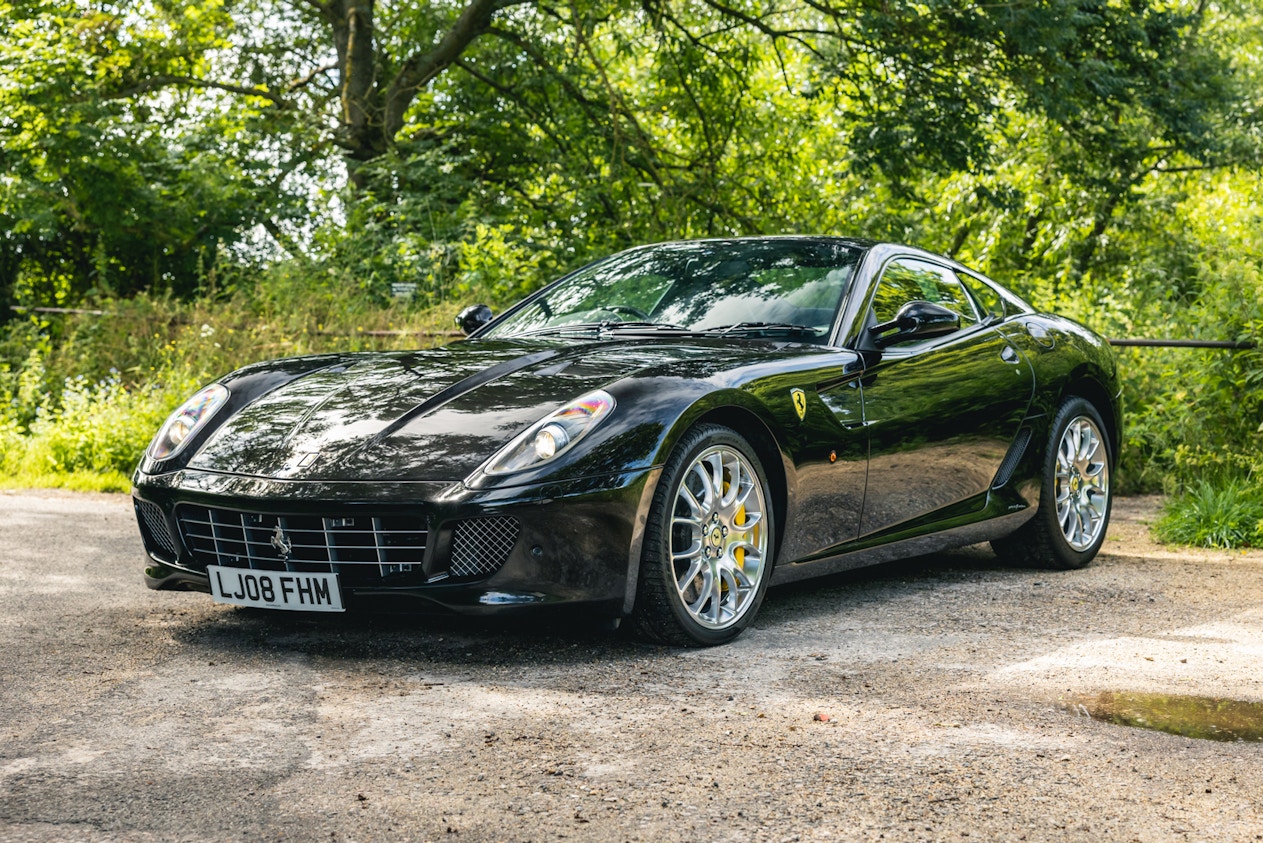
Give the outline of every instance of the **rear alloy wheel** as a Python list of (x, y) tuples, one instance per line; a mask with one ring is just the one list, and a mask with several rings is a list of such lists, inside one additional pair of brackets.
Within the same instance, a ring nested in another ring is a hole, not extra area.
[(1011, 536), (991, 543), (1000, 557), (1046, 567), (1070, 569), (1084, 567), (1094, 558), (1104, 540), (1111, 508), (1110, 471), (1113, 460), (1110, 441), (1103, 433), (1104, 425), (1096, 408), (1086, 400), (1075, 397), (1064, 403), (1055, 417), (1045, 458), (1039, 510), (1033, 519)]
[(732, 640), (751, 622), (765, 594), (770, 574), (774, 529), (770, 495), (762, 466), (750, 445), (734, 431), (717, 425), (703, 425), (687, 433), (665, 466), (649, 515), (639, 580), (635, 616), (638, 631), (654, 641), (685, 646), (716, 645)]

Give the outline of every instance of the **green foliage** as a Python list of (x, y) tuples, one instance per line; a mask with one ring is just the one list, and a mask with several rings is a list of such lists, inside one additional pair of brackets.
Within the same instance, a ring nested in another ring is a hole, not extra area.
[(370, 302), (335, 271), (289, 263), (240, 284), (234, 293), (180, 300), (167, 296), (142, 296), (107, 302), (107, 315), (71, 315), (10, 323), (0, 343), (0, 486), (58, 486), (109, 491), (127, 491), (131, 472), (164, 418), (200, 386), (229, 371), (256, 360), (333, 350), (360, 350), (415, 347), (448, 340), (455, 307), (419, 309), (405, 302), (379, 305)]
[[(822, 232), (909, 242), (971, 262), (1044, 308), (1074, 317), (1109, 336), (1263, 340), (1263, 15), (1255, 2), (1052, 0), (1035, 4), (691, 2), (514, 3), (462, 28), (460, 13), (478, 2), (353, 4), (374, 37), (351, 44), (345, 4), (264, 0), (116, 3), (109, 0), (0, 0), (0, 324), (0, 436), (7, 473), (33, 478), (113, 477), (142, 447), (140, 430), (200, 383), (250, 360), (335, 348), (369, 348), (431, 339), (370, 336), (373, 330), (448, 326), (451, 313), (478, 300), (500, 307), (593, 257), (643, 242), (702, 236)], [(1263, 351), (1123, 350), (1126, 417), (1119, 490), (1177, 492), (1246, 475), (1263, 461)], [(97, 308), (108, 316), (39, 315), (37, 305)], [(391, 298), (398, 285), (416, 285), (411, 304)]]
[(1263, 485), (1256, 480), (1230, 477), (1225, 479), (1197, 481), (1186, 492), (1168, 501), (1161, 518), (1154, 526), (1154, 534), (1160, 541), (1204, 547), (1227, 548), (1250, 546), (1263, 546)]
[[(1263, 233), (1258, 226), (1262, 181), (1255, 174), (1223, 174), (1185, 186), (1179, 201), (1161, 203), (1177, 226), (1123, 233), (1117, 247), (1127, 255), (1126, 267), (1134, 274), (1113, 290), (1115, 332), (1121, 335), (1253, 341), (1263, 346)], [(1263, 451), (1263, 347), (1250, 350), (1130, 349), (1121, 354), (1128, 419), (1123, 473), (1133, 488), (1176, 492), (1185, 484), (1204, 477), (1203, 468), (1218, 466), (1249, 466)]]
[(415, 284), (418, 301), (431, 306), (454, 301), (483, 301), (498, 306), (505, 306), (560, 273), (566, 267), (557, 260), (555, 239), (546, 231), (481, 212), (470, 195), (478, 188), (468, 173), (461, 172), (461, 155), (444, 148), (420, 148), (407, 158), (393, 154), (359, 168), (364, 188), (351, 204), (348, 225), (356, 234), (347, 237), (344, 227), (323, 229), (320, 244), (329, 253), (329, 263), (370, 302), (385, 303), (394, 284)]
[(60, 406), (56, 411), (42, 414), (31, 427), (32, 438), (41, 445), (48, 470), (59, 473), (82, 471), (101, 473), (111, 472), (128, 473), (136, 464), (140, 455), (135, 443), (146, 441), (162, 420), (164, 400), (162, 396), (130, 395), (115, 378), (93, 384), (81, 375), (63, 385)]
[[(7, 318), (9, 304), (73, 306), (86, 298), (163, 291), (191, 295), (222, 258), (225, 247), (243, 246), (253, 225), (293, 216), (302, 204), (284, 178), (310, 156), (271, 142), (278, 131), (300, 145), (304, 140), (303, 128), (269, 100), (240, 85), (241, 103), (229, 111), (223, 107), (227, 91), (195, 81), (216, 74), (243, 37), (229, 8), (219, 0), (175, 4), (148, 2), (122, 7), (94, 0), (11, 0), (0, 3), (0, 23), (6, 34), (0, 45), (0, 239), (0, 322)], [(172, 80), (189, 80), (172, 89)]]

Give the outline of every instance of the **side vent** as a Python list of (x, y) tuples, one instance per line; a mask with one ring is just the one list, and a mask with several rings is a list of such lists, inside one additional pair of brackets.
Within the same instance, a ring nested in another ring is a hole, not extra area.
[(991, 486), (994, 489), (1000, 488), (1009, 482), (1013, 472), (1022, 458), (1030, 442), (1032, 435), (1031, 429), (1024, 427), (1019, 431), (999, 468)]

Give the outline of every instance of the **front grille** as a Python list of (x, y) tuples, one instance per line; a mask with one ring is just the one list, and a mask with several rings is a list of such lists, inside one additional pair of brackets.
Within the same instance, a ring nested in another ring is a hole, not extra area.
[(428, 535), (424, 518), (418, 515), (376, 515), (364, 514), (329, 516), (266, 514), (183, 504), (176, 509), (177, 522), (184, 543), (201, 568), (211, 565), (260, 569), (341, 573), (348, 584), (369, 583), (387, 578), (394, 582), (423, 578), (421, 569)]
[(134, 499), (134, 505), (143, 540), (149, 551), (168, 561), (173, 561), (179, 556), (176, 543), (162, 509), (156, 505), (145, 501)]
[(514, 517), (491, 517), (465, 520), (458, 523), (453, 534), (449, 575), (453, 577), (486, 577), (498, 571), (507, 560), (520, 532), (520, 523)]

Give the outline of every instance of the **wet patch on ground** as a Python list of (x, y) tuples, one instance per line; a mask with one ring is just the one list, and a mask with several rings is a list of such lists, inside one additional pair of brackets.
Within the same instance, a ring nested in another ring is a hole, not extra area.
[(1263, 742), (1263, 703), (1215, 697), (1107, 691), (1092, 695), (1084, 695), (1062, 704), (1066, 710), (1104, 722), (1164, 732), (1191, 738), (1231, 742)]

